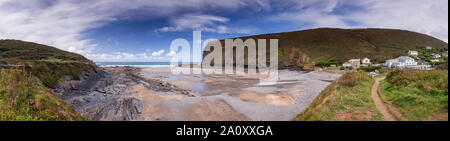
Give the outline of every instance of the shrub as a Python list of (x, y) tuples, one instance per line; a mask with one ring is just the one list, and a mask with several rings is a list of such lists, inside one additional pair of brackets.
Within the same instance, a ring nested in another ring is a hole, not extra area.
[[(449, 91), (448, 90), (448, 71), (446, 70), (434, 70), (430, 71), (416, 70), (395, 70), (393, 71), (387, 75), (387, 79), (389, 83), (394, 85), (397, 86), (406, 86), (410, 85), (415, 86), (429, 93), (430, 93), (434, 90), (440, 90), (441, 92), (438, 93), (445, 93), (448, 94), (448, 92), (446, 93), (445, 90)], [(432, 93), (436, 93), (436, 91), (435, 92)]]
[(448, 120), (448, 70), (434, 70), (430, 71), (416, 70), (394, 70), (388, 74), (386, 80), (382, 82), (379, 90), (384, 100), (389, 101), (394, 106), (400, 110), (400, 111), (406, 119), (415, 121), (420, 120)]
[(381, 69), (381, 66), (368, 66), (366, 67), (362, 67), (358, 68), (358, 70), (362, 70), (366, 72), (370, 72)]
[(359, 80), (364, 79), (368, 79), (369, 77), (368, 75), (362, 72), (351, 72), (344, 74), (340, 79), (339, 77), (338, 84), (339, 84), (346, 87), (352, 87), (356, 86)]
[(315, 64), (315, 66), (320, 67), (328, 67), (332, 65), (334, 65), (338, 66), (340, 63), (340, 61), (336, 59), (331, 59), (327, 61), (322, 61)]
[(87, 120), (81, 116), (77, 113), (66, 103), (51, 93), (51, 91), (44, 87), (40, 81), (37, 78), (22, 71), (12, 69), (5, 71), (0, 69), (0, 120), (12, 121), (35, 120)]
[(446, 70), (448, 70), (448, 62), (444, 63), (443, 63), (436, 66), (437, 69)]
[(57, 62), (33, 61), (29, 61), (28, 60), (26, 69), (30, 71), (34, 75), (40, 79), (46, 87), (52, 87), (62, 78), (66, 75), (72, 76), (74, 78), (79, 80), (79, 76), (82, 72), (86, 72), (94, 68), (94, 66), (90, 64), (86, 64), (77, 62), (67, 62), (63, 63)]

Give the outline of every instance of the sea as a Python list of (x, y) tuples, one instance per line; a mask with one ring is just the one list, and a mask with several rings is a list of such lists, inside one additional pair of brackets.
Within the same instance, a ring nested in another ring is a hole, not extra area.
[(120, 67), (127, 66), (139, 68), (144, 69), (150, 69), (154, 68), (157, 69), (170, 68), (170, 62), (96, 62), (97, 65), (101, 67)]

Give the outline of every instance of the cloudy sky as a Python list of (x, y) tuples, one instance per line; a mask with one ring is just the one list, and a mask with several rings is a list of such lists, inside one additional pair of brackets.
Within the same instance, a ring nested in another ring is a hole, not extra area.
[(14, 39), (35, 42), (82, 54), (95, 61), (167, 61), (175, 52), (169, 50), (171, 41), (177, 38), (184, 38), (192, 42), (192, 30), (201, 30), (203, 39), (214, 38), (219, 39), (256, 34), (282, 32), (322, 27), (351, 28), (390, 28), (403, 29), (427, 34), (442, 40), (448, 42), (448, 0), (0, 0), (0, 39)]

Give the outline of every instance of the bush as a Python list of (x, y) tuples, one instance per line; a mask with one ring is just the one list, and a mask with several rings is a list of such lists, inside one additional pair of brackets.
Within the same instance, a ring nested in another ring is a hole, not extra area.
[(410, 85), (415, 86), (429, 93), (430, 93), (434, 90), (439, 90), (442, 91), (438, 93), (443, 93), (447, 94), (449, 93), (444, 91), (447, 90), (448, 92), (448, 71), (446, 70), (434, 70), (430, 71), (416, 70), (395, 70), (393, 71), (387, 75), (387, 79), (389, 83), (394, 85), (397, 86), (406, 86)]
[(35, 77), (24, 72), (12, 69), (5, 71), (0, 69), (0, 121), (6, 120), (7, 121), (11, 121), (48, 120), (87, 120), (77, 113), (66, 103), (51, 93), (51, 91), (44, 87), (40, 81)]
[(379, 89), (383, 99), (389, 102), (399, 110), (407, 120), (417, 121), (420, 120), (444, 120), (448, 121), (448, 70), (434, 70), (430, 71), (416, 70), (394, 70), (388, 74), (386, 80), (382, 82)]
[(436, 66), (437, 69), (444, 70), (448, 70), (448, 62), (444, 63), (443, 63)]
[(362, 67), (358, 68), (358, 70), (362, 70), (366, 72), (370, 72), (381, 69), (381, 66), (368, 66), (366, 67)]
[(338, 66), (340, 63), (340, 61), (336, 59), (331, 59), (331, 60), (323, 62), (319, 62), (315, 64), (315, 66), (320, 67), (328, 67), (332, 65), (334, 65)]
[(40, 79), (46, 87), (52, 87), (62, 78), (66, 75), (67, 75), (71, 76), (77, 80), (79, 79), (79, 75), (83, 72), (87, 72), (93, 69), (94, 67), (93, 65), (76, 62), (70, 62), (62, 63), (56, 62), (34, 61), (29, 61), (28, 60), (26, 69), (30, 71), (34, 75)]
[(356, 86), (359, 80), (364, 79), (368, 79), (369, 77), (368, 75), (362, 72), (351, 72), (344, 74), (340, 79), (339, 77), (338, 84), (339, 84), (346, 87), (352, 87)]

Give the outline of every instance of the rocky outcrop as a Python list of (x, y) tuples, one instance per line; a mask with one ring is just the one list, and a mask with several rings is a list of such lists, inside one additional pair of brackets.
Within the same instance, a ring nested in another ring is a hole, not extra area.
[(127, 90), (132, 86), (138, 84), (139, 80), (131, 75), (135, 73), (136, 69), (129, 67), (125, 67), (121, 68), (109, 69), (96, 68), (88, 72), (83, 73), (79, 75), (80, 80), (76, 80), (70, 76), (65, 76), (56, 86), (53, 90), (55, 94), (63, 99), (79, 113), (84, 116), (92, 120), (137, 120), (137, 116), (142, 110), (142, 105), (141, 101), (135, 98), (124, 98), (124, 95), (127, 94)]
[(310, 59), (307, 54), (303, 53), (300, 49), (294, 47), (290, 49), (292, 50), (291, 51), (289, 55), (289, 58), (293, 63), (294, 61), (297, 66), (302, 66), (302, 64), (307, 63), (311, 62), (310, 61)]
[(138, 114), (142, 113), (143, 109), (142, 101), (138, 99), (134, 98), (126, 98), (122, 100), (121, 100), (115, 113), (115, 116), (121, 117), (123, 118), (118, 120), (128, 120), (126, 121), (133, 120), (138, 120), (137, 118)]
[(111, 98), (108, 98), (104, 100), (100, 100), (94, 103), (90, 106), (86, 106), (78, 111), (85, 116), (90, 118), (92, 120), (96, 120), (96, 121), (100, 120), (105, 121), (127, 121), (138, 120), (138, 114), (142, 113), (143, 108), (142, 101), (138, 99), (134, 98), (119, 98), (115, 99)]
[(306, 63), (310, 63), (310, 61), (311, 61), (309, 56), (298, 49), (298, 48), (293, 47), (290, 49), (289, 56), (286, 58), (279, 58), (279, 69), (298, 70), (314, 70), (314, 66), (305, 65)]
[(110, 121), (123, 120), (138, 120), (139, 115), (142, 111), (143, 105), (141, 100), (132, 96), (133, 91), (131, 89), (132, 86), (141, 85), (148, 89), (149, 89), (161, 92), (169, 92), (178, 91), (182, 94), (190, 96), (194, 96), (189, 90), (183, 89), (169, 83), (157, 80), (150, 79), (146, 79), (140, 76), (136, 68), (128, 67), (116, 67), (112, 68), (96, 68), (88, 72), (80, 74), (79, 81), (70, 76), (65, 76), (56, 86), (53, 90), (57, 96), (61, 97), (65, 101), (74, 109), (83, 116), (84, 116), (92, 120), (106, 120)]

